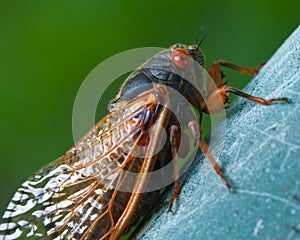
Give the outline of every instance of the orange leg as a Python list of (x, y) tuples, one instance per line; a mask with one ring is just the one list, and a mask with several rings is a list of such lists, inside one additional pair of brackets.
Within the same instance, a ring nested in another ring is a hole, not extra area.
[(256, 75), (259, 71), (263, 64), (261, 64), (256, 68), (249, 68), (240, 66), (224, 61), (220, 60), (212, 63), (208, 71), (209, 75), (213, 80), (213, 82), (212, 83), (208, 76), (207, 81), (207, 90), (209, 94), (215, 91), (216, 87), (218, 88), (222, 86), (223, 84), (223, 79), (224, 75), (221, 69), (221, 67), (226, 67), (247, 75)]
[(200, 139), (199, 142), (199, 146), (209, 160), (217, 174), (218, 174), (225, 183), (228, 189), (232, 189), (232, 186), (224, 174), (222, 170), (215, 160), (213, 156), (209, 150), (207, 145), (203, 139)]
[(263, 64), (258, 65), (258, 67), (254, 68), (250, 68), (236, 65), (225, 61), (218, 61), (214, 63), (218, 63), (222, 66), (230, 68), (244, 74), (251, 75), (252, 75), (252, 76), (257, 74), (263, 65)]
[(176, 140), (176, 135), (178, 132), (178, 127), (174, 125), (170, 127), (170, 140), (172, 155), (174, 166), (175, 179), (174, 186), (174, 193), (169, 201), (169, 206), (168, 211), (171, 211), (174, 200), (178, 197), (181, 191), (180, 184), (179, 170), (178, 159), (177, 149)]
[(276, 102), (283, 102), (281, 101), (288, 102), (289, 100), (289, 99), (285, 97), (280, 98), (276, 98), (267, 100), (266, 99), (254, 96), (251, 95), (241, 91), (238, 89), (232, 87), (226, 86), (225, 86), (224, 90), (226, 95), (227, 95), (230, 93), (234, 94), (249, 100), (256, 103), (261, 104), (266, 106), (272, 104)]
[(209, 69), (208, 72), (213, 81), (210, 80), (208, 76), (207, 81), (207, 92), (209, 95), (206, 101), (206, 105), (203, 109), (203, 112), (210, 114), (216, 113), (220, 111), (225, 108), (225, 105), (228, 101), (228, 95), (231, 93), (240, 96), (249, 100), (266, 106), (271, 104), (277, 102), (283, 101), (288, 102), (288, 98), (276, 98), (268, 100), (259, 97), (253, 96), (243, 92), (238, 89), (228, 86), (224, 85), (223, 80), (223, 76), (224, 76), (222, 72), (221, 67), (227, 67), (242, 73), (244, 74), (253, 75), (257, 74), (262, 66), (262, 64), (255, 68), (249, 68), (243, 67), (223, 61), (217, 61), (213, 63)]
[(265, 106), (278, 102), (287, 102), (290, 100), (289, 99), (285, 97), (266, 100), (266, 99), (251, 95), (241, 91), (241, 90), (228, 86), (224, 85), (219, 88), (218, 88), (213, 92), (211, 94), (206, 101), (206, 105), (204, 109), (202, 110), (206, 113), (211, 114), (219, 112), (223, 109), (224, 109), (225, 105), (228, 101), (228, 97), (229, 93), (237, 95), (244, 98), (256, 103), (261, 104)]
[(207, 145), (203, 139), (201, 139), (201, 132), (202, 132), (198, 122), (196, 121), (191, 121), (189, 124), (189, 128), (193, 136), (198, 142), (200, 148), (209, 160), (213, 167), (215, 171), (225, 183), (228, 189), (232, 189), (233, 188), (231, 184), (224, 174), (220, 166), (218, 165), (213, 156), (209, 150)]

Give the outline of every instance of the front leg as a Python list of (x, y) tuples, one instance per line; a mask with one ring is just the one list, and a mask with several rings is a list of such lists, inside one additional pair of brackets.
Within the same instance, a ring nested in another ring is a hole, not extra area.
[(228, 97), (229, 93), (237, 95), (253, 102), (266, 106), (270, 105), (277, 102), (288, 102), (289, 100), (287, 97), (269, 99), (269, 100), (255, 96), (246, 93), (238, 89), (228, 86), (224, 85), (219, 88), (218, 88), (213, 92), (211, 93), (206, 101), (206, 105), (203, 110), (204, 113), (210, 114), (217, 113), (224, 109), (225, 105), (228, 101)]
[[(249, 68), (233, 64), (226, 61), (220, 60), (221, 61), (217, 61), (213, 62), (208, 70), (209, 75), (207, 79), (206, 86), (208, 93), (211, 94), (215, 89), (220, 87), (224, 85), (223, 79), (224, 77), (221, 67), (226, 67), (241, 73), (253, 76), (257, 74), (263, 65), (263, 64), (258, 65), (256, 68)], [(213, 79), (213, 81), (210, 80), (209, 77)]]
[(212, 82), (208, 76), (207, 83), (207, 91), (209, 95), (206, 100), (206, 106), (202, 109), (204, 113), (210, 114), (217, 113), (224, 109), (225, 105), (228, 101), (228, 95), (231, 93), (247, 99), (256, 103), (261, 104), (266, 106), (272, 104), (276, 102), (288, 102), (288, 98), (285, 97), (281, 98), (276, 98), (267, 100), (256, 96), (253, 96), (233, 87), (228, 86), (223, 84), (223, 74), (221, 68), (221, 66), (227, 67), (242, 73), (250, 75), (254, 75), (258, 73), (262, 65), (260, 65), (256, 68), (249, 68), (243, 67), (223, 61), (217, 61), (212, 64), (208, 71), (209, 75), (213, 80)]

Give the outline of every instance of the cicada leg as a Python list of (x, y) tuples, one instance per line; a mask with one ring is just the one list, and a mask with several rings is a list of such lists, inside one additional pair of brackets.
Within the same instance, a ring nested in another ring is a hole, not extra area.
[[(266, 106), (272, 104), (276, 102), (288, 102), (288, 98), (275, 98), (267, 100), (266, 99), (250, 95), (238, 89), (223, 84), (223, 78), (224, 76), (221, 69), (222, 66), (227, 67), (242, 73), (250, 75), (254, 75), (258, 73), (262, 65), (260, 65), (256, 68), (249, 68), (243, 67), (223, 61), (217, 61), (212, 64), (208, 71), (211, 78), (213, 78), (213, 81), (207, 81), (207, 91), (209, 95), (205, 102), (206, 106), (201, 110), (206, 113), (211, 114), (219, 112), (224, 109), (225, 105), (228, 101), (228, 95), (231, 93), (240, 96), (256, 103), (261, 104)], [(201, 137), (201, 126), (195, 121), (189, 122), (189, 128), (193, 136), (198, 140), (199, 146), (204, 153), (207, 157), (213, 166), (216, 172), (224, 181), (229, 190), (232, 186), (222, 171), (219, 165), (217, 164), (209, 150), (207, 145)]]
[(207, 90), (209, 94), (213, 92), (216, 88), (217, 87), (218, 88), (224, 85), (223, 80), (224, 75), (221, 69), (221, 67), (226, 67), (247, 75), (252, 75), (252, 76), (257, 74), (263, 65), (263, 64), (258, 65), (258, 67), (254, 68), (249, 68), (240, 66), (221, 60), (220, 61), (216, 61), (212, 63), (208, 71), (209, 75), (213, 80), (213, 82), (208, 79), (207, 80), (206, 84), (207, 86)]
[(268, 105), (272, 104), (276, 102), (283, 102), (281, 101), (288, 102), (289, 100), (289, 99), (285, 97), (279, 98), (275, 98), (267, 100), (266, 99), (254, 96), (241, 91), (238, 89), (232, 87), (226, 86), (224, 86), (224, 93), (228, 95), (230, 93), (234, 94), (247, 99), (253, 102), (267, 106)]
[(239, 96), (249, 100), (253, 102), (267, 106), (276, 102), (282, 102), (280, 101), (288, 102), (288, 98), (285, 97), (281, 98), (277, 98), (266, 100), (266, 99), (251, 95), (241, 91), (241, 90), (223, 84), (223, 74), (220, 66), (224, 66), (240, 72), (245, 74), (254, 75), (258, 73), (262, 65), (260, 65), (256, 68), (248, 68), (239, 66), (223, 61), (217, 61), (212, 64), (209, 70), (209, 74), (213, 79), (213, 84), (212, 81), (207, 81), (207, 86), (209, 95), (205, 102), (206, 102), (206, 106), (203, 108), (203, 112), (210, 114), (220, 112), (228, 101), (228, 95), (231, 93)]
[(169, 204), (168, 211), (171, 211), (174, 200), (178, 197), (181, 191), (180, 182), (180, 177), (178, 159), (178, 152), (177, 147), (176, 136), (178, 133), (178, 127), (174, 125), (170, 127), (170, 141), (172, 157), (174, 165), (175, 182), (174, 183), (174, 193), (169, 201)]
[(224, 174), (220, 166), (218, 165), (205, 142), (201, 137), (201, 133), (202, 133), (201, 127), (197, 121), (191, 121), (188, 126), (193, 136), (198, 142), (198, 144), (200, 148), (206, 156), (212, 165), (214, 169), (216, 172), (225, 183), (228, 189), (232, 189), (233, 188), (231, 184), (227, 178)]

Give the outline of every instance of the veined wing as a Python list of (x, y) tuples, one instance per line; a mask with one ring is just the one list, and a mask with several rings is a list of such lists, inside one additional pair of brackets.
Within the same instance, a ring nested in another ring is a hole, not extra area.
[[(139, 180), (141, 185), (146, 183), (136, 178), (130, 184), (130, 177), (123, 173), (122, 169), (138, 173), (140, 170), (149, 171), (147, 163), (143, 162), (144, 158), (136, 157), (141, 151), (147, 154), (147, 145), (150, 136), (143, 131), (145, 123), (151, 121), (151, 116), (158, 113), (158, 103), (153, 89), (146, 92), (133, 101), (124, 105), (119, 109), (108, 115), (98, 123), (63, 156), (46, 167), (37, 172), (35, 176), (25, 181), (12, 198), (3, 216), (3, 222), (0, 226), (0, 239), (15, 239), (19, 238), (34, 239), (92, 239), (109, 238), (123, 212), (127, 204), (132, 204), (130, 191), (136, 189)], [(128, 187), (125, 192), (119, 189)]]

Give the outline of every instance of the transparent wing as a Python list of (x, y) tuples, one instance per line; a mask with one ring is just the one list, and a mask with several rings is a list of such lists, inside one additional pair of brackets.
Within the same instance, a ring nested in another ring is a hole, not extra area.
[(24, 182), (14, 195), (5, 212), (0, 227), (0, 239), (99, 239), (108, 234), (122, 211), (123, 202), (129, 199), (131, 193), (115, 191), (115, 186), (120, 186), (122, 178), (122, 169), (138, 172), (142, 161), (133, 156), (133, 152), (141, 142), (146, 142), (141, 130), (149, 114), (157, 105), (153, 92), (150, 90), (131, 102), (124, 105), (119, 109), (108, 115), (98, 123), (63, 156), (39, 171), (31, 178)]

